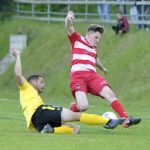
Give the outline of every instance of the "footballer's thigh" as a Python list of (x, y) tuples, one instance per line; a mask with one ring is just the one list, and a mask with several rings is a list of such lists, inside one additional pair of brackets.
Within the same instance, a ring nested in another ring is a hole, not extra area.
[(82, 91), (75, 91), (75, 97), (77, 102), (77, 106), (80, 111), (84, 111), (88, 109), (89, 105), (86, 93)]
[(62, 123), (68, 122), (71, 121), (79, 121), (81, 116), (81, 113), (79, 112), (74, 112), (71, 110), (64, 108), (63, 108), (61, 112), (61, 119)]

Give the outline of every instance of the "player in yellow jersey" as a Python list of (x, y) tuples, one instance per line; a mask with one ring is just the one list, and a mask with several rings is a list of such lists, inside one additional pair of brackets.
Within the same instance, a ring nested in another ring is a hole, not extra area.
[(79, 121), (86, 124), (97, 125), (103, 125), (108, 129), (113, 129), (118, 125), (123, 123), (125, 119), (108, 119), (98, 115), (93, 114), (89, 114), (78, 112), (74, 112), (68, 109), (58, 106), (44, 105), (44, 103), (42, 99), (39, 94), (41, 93), (45, 86), (43, 77), (40, 75), (31, 75), (27, 80), (23, 77), (22, 72), (21, 61), (19, 52), (15, 49), (11, 49), (11, 53), (15, 58), (16, 62), (15, 64), (14, 71), (19, 88), (20, 92), (20, 101), (24, 115), (26, 119), (28, 129), (29, 128), (34, 128), (38, 131), (42, 133), (79, 133), (80, 129), (80, 127), (76, 125), (65, 124), (67, 123), (65, 122), (75, 121)]

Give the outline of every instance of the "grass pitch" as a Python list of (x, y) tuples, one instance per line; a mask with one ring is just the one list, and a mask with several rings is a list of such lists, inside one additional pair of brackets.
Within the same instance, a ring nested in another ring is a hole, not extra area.
[[(146, 150), (150, 149), (149, 141), (150, 137), (149, 131), (150, 127), (150, 120), (149, 116), (148, 109), (144, 108), (138, 108), (137, 105), (135, 110), (133, 106), (132, 107), (128, 106), (128, 110), (132, 111), (133, 115), (137, 114), (142, 118), (142, 122), (140, 124), (127, 129), (125, 129), (121, 126), (113, 130), (108, 130), (100, 126), (93, 126), (77, 123), (77, 124), (81, 126), (81, 133), (77, 135), (53, 134), (40, 134), (36, 132), (26, 129), (26, 123), (18, 100), (1, 100), (0, 111), (0, 125), (1, 129), (0, 134), (0, 146), (2, 150), (19, 150), (17, 149), (26, 150), (49, 150), (47, 149), (56, 150), (61, 150), (59, 149), (66, 150), (100, 150), (98, 149), (107, 150), (128, 150), (126, 149), (133, 150), (142, 150), (140, 149)], [(100, 108), (103, 111), (107, 109), (108, 111), (108, 107), (102, 102), (102, 106), (97, 106), (100, 104), (99, 101), (94, 101), (94, 105), (89, 109), (88, 113), (94, 113), (101, 114)]]

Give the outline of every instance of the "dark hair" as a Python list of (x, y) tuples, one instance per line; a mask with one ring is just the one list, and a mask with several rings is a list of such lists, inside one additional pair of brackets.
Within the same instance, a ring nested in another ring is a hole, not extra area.
[(30, 75), (27, 79), (28, 83), (29, 82), (32, 80), (35, 80), (40, 78), (38, 77), (44, 78), (40, 75)]
[(104, 31), (104, 27), (101, 26), (97, 24), (90, 24), (88, 27), (88, 31), (92, 31), (97, 32), (97, 31), (101, 33), (101, 35)]

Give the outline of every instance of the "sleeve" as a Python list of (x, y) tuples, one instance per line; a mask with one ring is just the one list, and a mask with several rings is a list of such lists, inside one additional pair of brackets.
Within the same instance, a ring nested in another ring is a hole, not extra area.
[(123, 21), (124, 26), (121, 30), (122, 32), (126, 32), (128, 28), (128, 20), (124, 17), (122, 21)]
[(68, 34), (68, 37), (70, 41), (70, 42), (72, 46), (75, 42), (76, 41), (81, 38), (81, 36), (78, 32), (74, 32), (70, 37)]
[(25, 79), (25, 81), (22, 86), (19, 86), (19, 88), (20, 90), (24, 90), (30, 86), (30, 85)]

